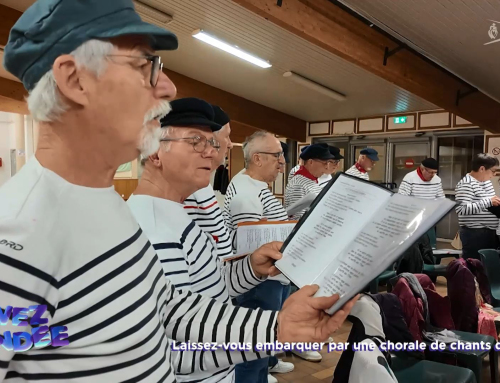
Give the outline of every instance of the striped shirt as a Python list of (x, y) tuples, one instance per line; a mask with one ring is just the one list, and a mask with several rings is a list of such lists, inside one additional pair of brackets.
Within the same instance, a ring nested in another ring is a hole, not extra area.
[(423, 199), (434, 199), (445, 198), (440, 177), (436, 175), (429, 181), (425, 181), (421, 178), (416, 170), (415, 170), (407, 174), (406, 174), (399, 188), (398, 193), (403, 195), (412, 196)]
[(346, 174), (354, 176), (365, 180), (369, 181), (369, 176), (368, 172), (361, 172), (361, 171), (357, 169), (356, 165), (354, 165), (346, 171)]
[(488, 211), (488, 207), (492, 206), (491, 197), (495, 196), (495, 192), (491, 181), (480, 182), (468, 173), (457, 185), (455, 190), (456, 192), (455, 199), (457, 203), (456, 210), (458, 215), (459, 225), (471, 228), (486, 228), (496, 230), (500, 220), (493, 214)]
[(328, 182), (332, 179), (332, 175), (330, 174), (323, 174), (322, 176), (318, 178), (318, 183), (321, 188), (322, 188), (328, 184)]
[[(256, 286), (262, 281), (256, 277), (252, 270), (249, 256), (239, 261), (222, 263), (217, 254), (217, 248), (213, 237), (201, 229), (188, 215), (184, 205), (172, 201), (145, 195), (132, 195), (128, 202), (133, 215), (151, 242), (156, 251), (164, 270), (165, 277), (179, 290), (187, 290), (213, 298), (223, 303), (230, 303), (229, 299), (240, 295)], [(224, 381), (232, 382), (234, 373), (232, 367), (216, 368), (209, 371), (196, 372), (194, 367), (200, 365), (204, 353), (196, 352), (174, 352), (174, 357), (177, 363), (176, 370), (178, 382), (186, 382), (203, 381), (208, 383)], [(222, 362), (214, 357), (214, 362), (218, 364)], [(233, 363), (237, 360), (244, 361), (233, 356)], [(225, 360), (221, 363), (227, 365), (229, 361)], [(176, 217), (175, 221), (170, 220), (172, 216)], [(190, 371), (182, 375), (181, 371)]]
[[(101, 382), (136, 381), (172, 382), (176, 380), (171, 354), (171, 338), (180, 341), (224, 342), (228, 341), (261, 342), (275, 341), (276, 313), (234, 308), (190, 292), (179, 293), (164, 276), (164, 272), (156, 254), (125, 203), (113, 188), (89, 188), (71, 184), (51, 171), (43, 168), (34, 157), (23, 167), (19, 173), (0, 188), (0, 242), (16, 243), (15, 247), (0, 245), (0, 301), (2, 306), (25, 307), (38, 304), (47, 306), (48, 326), (67, 326), (69, 345), (62, 347), (48, 347), (17, 353), (0, 348), (0, 380), (20, 381)], [(212, 353), (205, 353), (197, 369), (214, 369), (214, 358)], [(1, 331), (31, 331), (14, 327), (10, 321)], [(217, 350), (217, 358), (224, 356), (226, 352)], [(229, 367), (229, 363), (223, 361), (219, 367)], [(241, 354), (235, 351), (235, 359)]]
[[(236, 250), (236, 232), (238, 223), (249, 222), (258, 222), (261, 218), (266, 217), (270, 221), (284, 221), (288, 220), (287, 214), (282, 205), (270, 191), (267, 183), (252, 178), (245, 174), (245, 169), (243, 171), (234, 176), (230, 183), (226, 192), (224, 203), (223, 215), (231, 237), (232, 238), (233, 250)], [(281, 275), (268, 278), (270, 280), (278, 280), (284, 284), (289, 284), (288, 279)]]
[[(306, 195), (310, 193), (318, 194), (321, 192), (322, 188), (317, 182), (300, 174), (296, 174), (288, 183), (285, 190), (285, 206), (287, 209)], [(292, 219), (296, 220), (300, 218), (308, 209), (305, 209), (292, 216)]]
[(294, 168), (292, 168), (289, 174), (289, 179), (291, 179), (300, 168), (300, 165), (296, 165)]
[(184, 202), (184, 207), (189, 215), (203, 231), (210, 234), (215, 239), (217, 244), (218, 256), (222, 257), (232, 254), (232, 246), (228, 231), (224, 223), (223, 216), (212, 186), (208, 185), (207, 187), (197, 191), (187, 199)]

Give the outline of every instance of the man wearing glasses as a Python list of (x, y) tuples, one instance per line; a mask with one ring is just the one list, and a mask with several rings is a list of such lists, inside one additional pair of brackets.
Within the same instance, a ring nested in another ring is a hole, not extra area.
[(327, 171), (320, 177), (318, 179), (319, 186), (322, 188), (332, 179), (332, 175), (336, 173), (340, 162), (340, 160), (344, 158), (340, 153), (340, 149), (337, 147), (328, 145), (330, 153), (336, 158), (327, 161)]
[[(160, 119), (170, 111), (169, 101), (176, 97), (176, 87), (161, 70), (160, 60), (151, 56), (155, 50), (177, 49), (177, 38), (171, 32), (143, 22), (135, 11), (132, 0), (39, 0), (23, 13), (12, 29), (4, 53), (4, 67), (19, 78), (29, 93), (27, 101), (33, 119), (39, 123), (40, 133), (36, 153), (18, 173), (0, 188), (0, 238), (17, 245), (0, 248), (0, 301), (3, 307), (27, 308), (37, 305), (47, 306), (43, 318), (49, 327), (62, 326), (69, 335), (65, 347), (36, 347), (17, 355), (6, 347), (0, 347), (0, 380), (82, 382), (154, 381), (175, 382), (175, 365), (172, 360), (171, 340), (211, 342), (273, 342), (322, 341), (340, 326), (353, 303), (329, 318), (322, 310), (332, 306), (338, 297), (312, 298), (318, 287), (308, 286), (295, 293), (280, 312), (256, 311), (233, 307), (195, 293), (176, 291), (167, 279), (153, 247), (133, 217), (127, 205), (113, 188), (113, 178), (119, 166), (143, 155), (154, 155), (159, 148)], [(197, 368), (211, 368), (213, 354), (206, 352)], [(20, 328), (10, 321), (2, 327), (2, 332), (18, 332)], [(192, 138), (193, 150), (210, 142), (200, 137), (199, 143)], [(195, 170), (200, 175), (207, 171), (203, 165)]]
[[(279, 173), (284, 170), (285, 160), (282, 144), (274, 135), (264, 131), (257, 131), (245, 140), (243, 147), (245, 169), (234, 177), (229, 184), (224, 201), (223, 216), (231, 236), (234, 250), (236, 250), (236, 232), (238, 223), (249, 222), (255, 222), (265, 219), (271, 221), (288, 221), (287, 213), (281, 204), (270, 191), (268, 185), (276, 180)], [(236, 303), (241, 307), (279, 310), (290, 293), (290, 282), (285, 276), (279, 275), (266, 281), (247, 293), (236, 298)], [(273, 357), (270, 362), (267, 358), (241, 364), (236, 367), (236, 383), (261, 383), (278, 381), (268, 373), (268, 366), (271, 367), (271, 372), (289, 372), (293, 370), (293, 364), (284, 362)]]
[[(219, 143), (214, 137), (214, 133), (223, 127), (214, 122), (214, 111), (211, 105), (200, 99), (194, 98), (183, 98), (171, 102), (172, 111), (162, 119), (162, 133), (160, 149), (146, 161), (141, 179), (136, 190), (127, 202), (134, 216), (155, 249), (164, 268), (164, 274), (177, 290), (195, 292), (215, 299), (225, 304), (230, 303), (230, 299), (238, 296), (258, 285), (265, 280), (271, 269), (277, 271), (273, 266), (274, 261), (280, 257), (279, 251), (281, 244), (277, 242), (266, 244), (244, 259), (230, 263), (222, 263), (218, 255), (218, 249), (214, 238), (199, 227), (189, 215), (183, 204), (186, 198), (209, 184), (214, 159), (218, 157)], [(176, 351), (173, 355), (177, 365), (177, 381), (232, 382), (234, 373), (232, 367), (228, 368), (227, 355), (218, 356), (214, 355), (214, 365), (205, 365), (205, 371), (200, 371), (199, 366), (203, 364), (203, 352)], [(233, 363), (244, 360), (240, 353), (231, 357)]]
[[(327, 143), (311, 144), (302, 152), (300, 156), (304, 163), (289, 181), (285, 190), (285, 207), (287, 208), (310, 193), (319, 194), (322, 188), (319, 184), (318, 179), (328, 171), (329, 161), (334, 161), (335, 157), (330, 151)], [(306, 208), (293, 216), (292, 219), (299, 219), (306, 212)]]
[(379, 161), (378, 153), (375, 149), (371, 148), (366, 148), (361, 151), (358, 160), (351, 168), (346, 171), (346, 175), (347, 174), (369, 181), (369, 175), (368, 173), (372, 170), (375, 165), (377, 161)]
[(406, 174), (399, 188), (398, 193), (403, 195), (412, 196), (423, 199), (434, 199), (445, 198), (440, 177), (437, 176), (438, 168), (438, 162), (433, 158), (425, 158), (422, 162), (420, 166), (415, 170)]

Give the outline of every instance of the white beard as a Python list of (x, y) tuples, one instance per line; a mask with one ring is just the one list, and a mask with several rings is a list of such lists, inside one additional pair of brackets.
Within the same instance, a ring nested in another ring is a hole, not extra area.
[(149, 111), (145, 116), (144, 121), (139, 140), (138, 147), (140, 152), (143, 157), (147, 157), (155, 153), (159, 150), (160, 144), (160, 140), (162, 132), (160, 127), (151, 128), (149, 125), (153, 120), (157, 119), (159, 120), (169, 113), (171, 110), (170, 102), (166, 101), (161, 101), (157, 106)]

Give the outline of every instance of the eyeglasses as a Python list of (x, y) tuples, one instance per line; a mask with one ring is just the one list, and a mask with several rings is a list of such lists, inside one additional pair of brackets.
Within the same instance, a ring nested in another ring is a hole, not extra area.
[(439, 172), (436, 170), (432, 170), (428, 168), (424, 167), (423, 166), (423, 170), (424, 170), (428, 173), (434, 175), (435, 175)]
[(274, 158), (279, 160), (279, 158), (284, 157), (284, 152), (282, 151), (280, 152), (256, 152), (259, 154), (265, 154), (272, 155)]
[(136, 58), (145, 59), (151, 62), (152, 66), (150, 78), (150, 83), (153, 88), (155, 88), (158, 82), (159, 78), (159, 76), (163, 68), (163, 63), (161, 62), (161, 58), (160, 56), (148, 55), (137, 56), (129, 55), (106, 55), (109, 57), (123, 57)]
[(191, 143), (195, 151), (199, 153), (203, 153), (207, 148), (207, 144), (211, 146), (219, 152), (220, 147), (220, 143), (216, 140), (214, 138), (208, 139), (204, 136), (191, 136), (193, 137), (175, 138), (168, 138), (160, 139), (161, 142), (181, 141), (186, 140), (192, 140)]
[(326, 162), (328, 163), (326, 164), (337, 165), (338, 165), (340, 161), (341, 160), (330, 160)]

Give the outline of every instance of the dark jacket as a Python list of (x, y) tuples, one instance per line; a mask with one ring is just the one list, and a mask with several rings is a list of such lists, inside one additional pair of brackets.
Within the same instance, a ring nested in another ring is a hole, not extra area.
[(475, 278), (477, 279), (481, 293), (485, 302), (491, 303), (491, 298), (489, 290), (489, 284), (483, 266), (479, 260), (469, 258), (468, 260), (460, 259), (452, 261), (447, 268), (447, 287), (451, 305), (452, 316), (457, 330), (476, 333), (478, 326), (478, 320), (479, 308), (478, 310), (475, 294)]
[(450, 330), (454, 330), (455, 327), (451, 313), (451, 304), (449, 296), (443, 297), (437, 292), (434, 284), (428, 276), (424, 274), (415, 275), (427, 296), (428, 306), (430, 317), (430, 321), (433, 326)]

